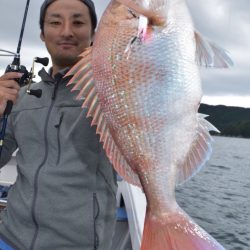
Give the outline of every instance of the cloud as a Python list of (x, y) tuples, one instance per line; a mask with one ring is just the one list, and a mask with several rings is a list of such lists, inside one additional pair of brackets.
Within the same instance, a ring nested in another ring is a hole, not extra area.
[(239, 102), (241, 107), (250, 108), (249, 102), (250, 96), (250, 95), (242, 96), (232, 95), (228, 95), (222, 94), (224, 95), (203, 96), (202, 101), (202, 103), (207, 103), (219, 105), (235, 106), (239, 106)]
[[(211, 0), (207, 1), (195, 0), (187, 0), (190, 11), (194, 21), (195, 27), (207, 38), (217, 43), (222, 47), (228, 50), (235, 64), (234, 67), (227, 70), (201, 70), (203, 82), (204, 95), (212, 97), (226, 95), (242, 96), (250, 95), (250, 73), (249, 75), (250, 62), (249, 58), (250, 52), (250, 34), (249, 30), (250, 24), (250, 0)], [(15, 52), (18, 40), (26, 1), (14, 0), (1, 0), (0, 17), (0, 48), (4, 48)], [(46, 56), (47, 52), (39, 37), (40, 32), (38, 22), (40, 6), (44, 0), (31, 0), (26, 25), (21, 53), (22, 63), (30, 68), (34, 56)], [(109, 1), (107, 0), (94, 0), (99, 20)], [(0, 57), (0, 71), (5, 69), (6, 65), (11, 62), (11, 58), (6, 58)]]
[[(236, 1), (232, 0), (214, 0), (206, 1), (188, 0), (190, 10), (194, 20), (195, 27), (208, 38), (216, 42), (221, 46), (228, 50), (234, 62), (234, 67), (227, 70), (210, 69), (208, 70), (201, 70), (204, 94), (211, 97), (210, 100), (218, 100), (218, 98), (211, 98), (214, 96), (220, 96), (224, 95), (228, 98), (231, 96), (238, 96), (233, 100), (238, 100), (240, 106), (241, 104), (239, 97), (242, 96), (250, 95), (250, 73), (249, 75), (250, 62), (249, 58), (250, 52), (250, 32), (249, 34), (250, 18), (249, 14), (250, 8), (250, 2), (247, 0), (240, 0)], [(249, 108), (250, 106), (250, 99), (249, 101)]]

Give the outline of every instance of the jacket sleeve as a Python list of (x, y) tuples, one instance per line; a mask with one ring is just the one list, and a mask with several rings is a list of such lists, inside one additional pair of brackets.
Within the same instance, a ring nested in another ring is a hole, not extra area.
[[(12, 156), (13, 152), (17, 149), (17, 145), (14, 135), (12, 127), (12, 123), (11, 114), (8, 119), (5, 134), (4, 139), (2, 145), (2, 149), (0, 157), (0, 168), (1, 168), (8, 163)], [(3, 118), (0, 118), (0, 131), (2, 130)]]

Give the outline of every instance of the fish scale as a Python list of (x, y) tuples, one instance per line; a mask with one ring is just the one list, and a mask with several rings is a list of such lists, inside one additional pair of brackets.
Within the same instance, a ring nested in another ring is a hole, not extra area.
[[(164, 68), (168, 68), (168, 65), (172, 65), (173, 60), (163, 60), (154, 67), (151, 66), (151, 71), (149, 75), (146, 62), (154, 60), (155, 62), (158, 56), (157, 51), (164, 51), (162, 48), (162, 41), (156, 36), (155, 42), (151, 40), (150, 44), (142, 45), (138, 42), (133, 49), (137, 53), (131, 53), (131, 54), (128, 60), (122, 60), (118, 62), (113, 62), (116, 66), (112, 73), (115, 75), (124, 77), (124, 72), (130, 72), (129, 79), (133, 79), (133, 85), (130, 84), (128, 89), (127, 81), (122, 78), (116, 78), (116, 83), (112, 92), (118, 97), (112, 102), (122, 108), (119, 108), (120, 113), (125, 114), (127, 113), (127, 119), (123, 117), (121, 122), (121, 115), (111, 118), (122, 127), (124, 127), (123, 121), (125, 120), (127, 126), (135, 121), (128, 118), (133, 111), (131, 110), (129, 114), (123, 106), (122, 99), (119, 99), (119, 92), (125, 92), (128, 99), (127, 103), (133, 107), (138, 117), (142, 117), (141, 127), (137, 129), (142, 129), (148, 131), (157, 130), (159, 117), (164, 121), (169, 120), (173, 117), (173, 123), (176, 123), (175, 118), (177, 111), (174, 105), (183, 112), (183, 108), (179, 106), (179, 101), (177, 100), (177, 105), (171, 103), (173, 98), (178, 99), (174, 93), (178, 93), (178, 98), (180, 98), (184, 95), (189, 95), (188, 92), (193, 92), (192, 88), (189, 88), (188, 91), (181, 93), (175, 90), (185, 85), (183, 82), (185, 71), (185, 65), (182, 61), (177, 60), (176, 64), (183, 64), (183, 71), (181, 66), (177, 67), (170, 67), (170, 71), (162, 77), (163, 86), (156, 91), (155, 89), (161, 84), (159, 81), (155, 83), (155, 76), (158, 76), (157, 71), (158, 65)], [(139, 145), (143, 145), (147, 148), (154, 148), (154, 145), (150, 144), (145, 144), (145, 138), (151, 137), (149, 133), (133, 132), (138, 135), (135, 144)], [(122, 45), (113, 45), (113, 51), (115, 59), (116, 52), (124, 51), (127, 44), (125, 43)], [(165, 44), (165, 54), (169, 55), (174, 43), (174, 40), (170, 40)], [(172, 78), (172, 82), (177, 82), (179, 81), (182, 86), (176, 86), (176, 84), (172, 84), (172, 86), (166, 87), (167, 83), (171, 83), (168, 78)], [(121, 143), (125, 149), (126, 147), (126, 140), (121, 138)], [(166, 147), (169, 140), (166, 135), (166, 140), (162, 142), (166, 149)], [(156, 157), (154, 158), (162, 158), (162, 155), (156, 155), (155, 152), (149, 154)], [(162, 110), (165, 105), (167, 110), (168, 109), (172, 110), (170, 114)], [(129, 34), (127, 39), (124, 41), (128, 41), (132, 34)], [(164, 136), (164, 131), (160, 130), (161, 136)], [(142, 152), (134, 152), (134, 154), (142, 154)], [(199, 82), (193, 85), (199, 86)], [(167, 134), (170, 129), (166, 128)], [(111, 111), (112, 115), (116, 112)], [(169, 108), (171, 104), (173, 108)], [(118, 133), (122, 133), (122, 131), (118, 131)], [(105, 89), (103, 92), (106, 95)], [(182, 71), (181, 73), (177, 71)]]
[[(95, 38), (91, 54), (89, 49), (82, 53), (82, 59), (72, 68), (68, 74), (75, 74), (69, 84), (76, 84), (76, 89), (80, 90), (78, 97), (84, 100), (83, 107), (89, 109), (88, 116), (93, 117), (92, 125), (97, 125), (97, 129), (107, 155), (116, 170), (125, 180), (142, 188), (146, 196), (147, 207), (141, 250), (222, 250), (223, 248), (219, 243), (195, 223), (178, 205), (175, 198), (175, 186), (187, 180), (199, 171), (208, 159), (211, 153), (211, 137), (208, 131), (217, 129), (205, 120), (203, 115), (197, 113), (202, 93), (200, 76), (198, 65), (228, 67), (231, 62), (225, 51), (205, 39), (194, 30), (191, 18), (184, 0), (116, 0), (112, 0), (102, 16)], [(89, 68), (93, 69), (87, 75), (93, 74), (93, 79), (79, 79), (80, 72)]]

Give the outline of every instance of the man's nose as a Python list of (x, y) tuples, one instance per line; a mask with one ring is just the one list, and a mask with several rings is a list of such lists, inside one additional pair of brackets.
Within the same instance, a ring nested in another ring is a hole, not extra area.
[(62, 35), (66, 37), (74, 36), (73, 35), (73, 30), (71, 24), (69, 22), (65, 22), (62, 27), (61, 34)]

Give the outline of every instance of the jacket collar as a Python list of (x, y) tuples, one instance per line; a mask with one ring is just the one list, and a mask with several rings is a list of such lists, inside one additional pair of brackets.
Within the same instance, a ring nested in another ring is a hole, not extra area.
[[(41, 78), (43, 82), (47, 83), (51, 83), (54, 84), (56, 82), (61, 80), (66, 74), (69, 70), (71, 68), (66, 68), (61, 70), (56, 74), (54, 78), (51, 76), (52, 70), (52, 68), (49, 69), (49, 72), (47, 72), (43, 67), (38, 73), (38, 74)], [(72, 77), (71, 75), (66, 77), (65, 76), (65, 81), (67, 81)]]

